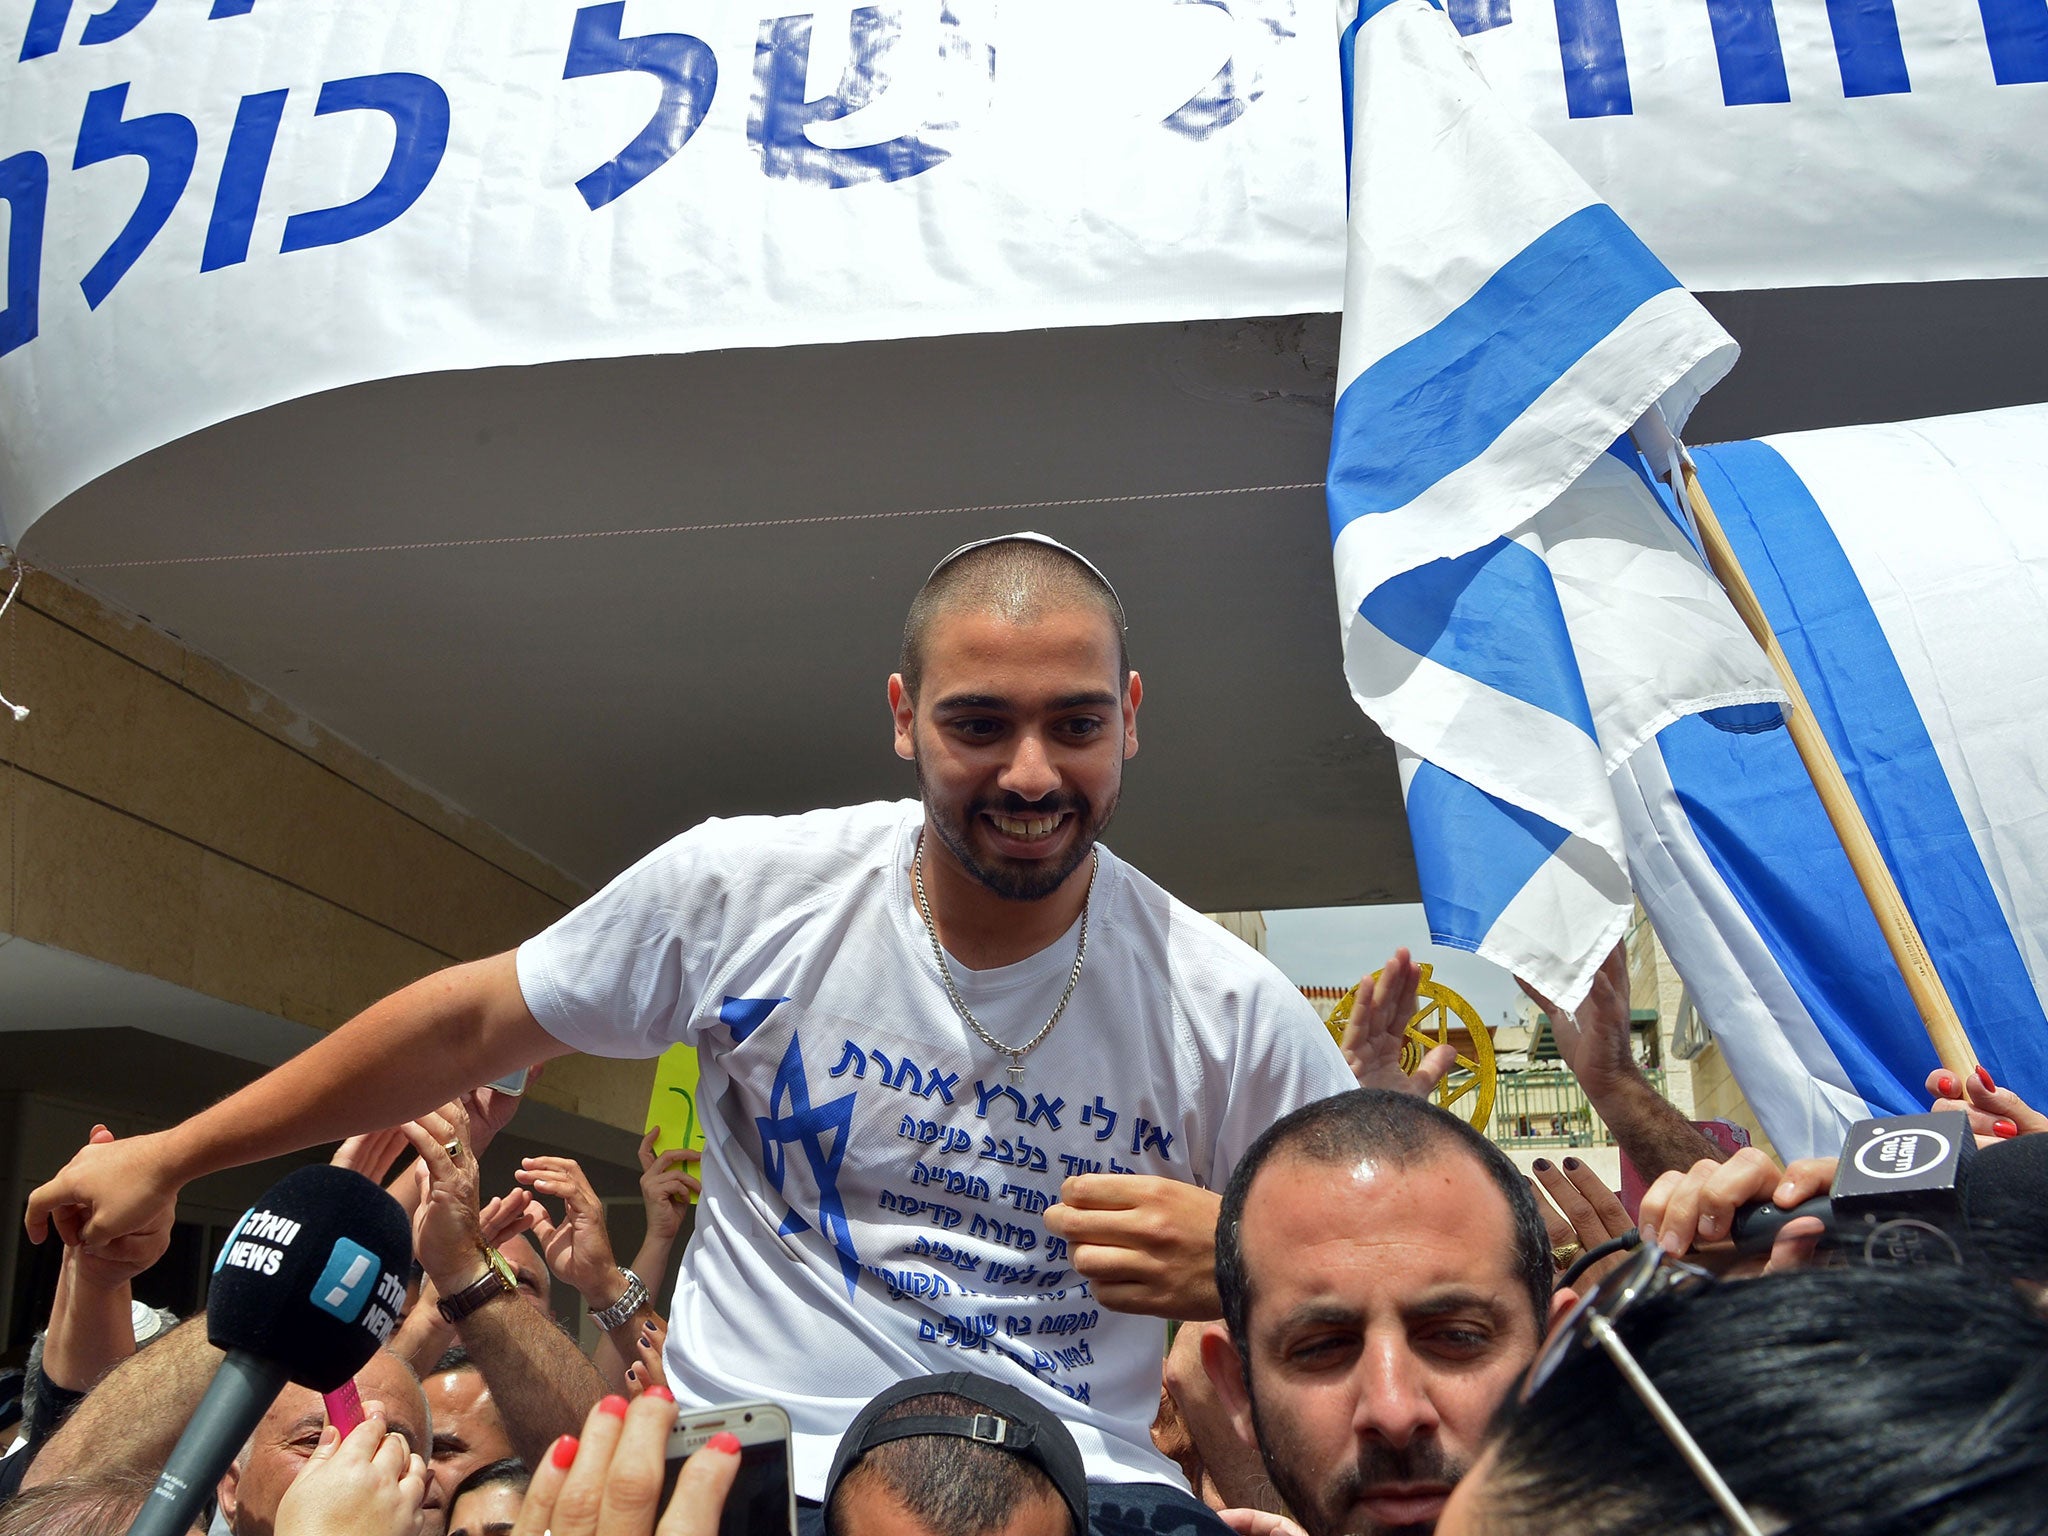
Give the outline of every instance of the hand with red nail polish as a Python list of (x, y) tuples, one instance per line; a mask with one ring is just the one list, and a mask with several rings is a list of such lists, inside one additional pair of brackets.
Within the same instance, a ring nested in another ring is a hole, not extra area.
[(667, 1472), (666, 1448), (678, 1411), (665, 1387), (651, 1387), (629, 1404), (619, 1396), (605, 1398), (588, 1414), (580, 1440), (564, 1436), (533, 1477), (512, 1536), (654, 1536), (658, 1526), (660, 1536), (716, 1536), (726, 1496), (738, 1469), (738, 1441), (728, 1433), (713, 1437), (706, 1449), (723, 1454), (695, 1454), (685, 1463), (666, 1511), (660, 1510), (660, 1492)]
[[(1926, 1085), (1935, 1098), (1931, 1108), (1967, 1113), (1973, 1133), (1980, 1137), (2008, 1137), (2048, 1131), (2048, 1115), (2041, 1114), (2011, 1089), (1998, 1087), (1988, 1069), (1980, 1065), (1957, 1081), (1954, 1074), (1940, 1069), (1930, 1074)], [(2012, 1127), (2008, 1130), (1999, 1129), (2001, 1123)]]

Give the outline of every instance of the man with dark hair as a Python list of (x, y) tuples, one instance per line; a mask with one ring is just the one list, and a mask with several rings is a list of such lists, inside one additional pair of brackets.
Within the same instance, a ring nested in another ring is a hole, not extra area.
[[(212, 1167), (411, 1118), (473, 1084), (568, 1050), (644, 1058), (682, 1041), (699, 1049), (707, 1140), (698, 1228), (679, 1275), (663, 1365), (672, 1391), (689, 1406), (769, 1396), (791, 1412), (797, 1493), (815, 1499), (846, 1423), (884, 1385), (968, 1360), (1064, 1415), (1095, 1483), (1123, 1486), (1118, 1509), (1158, 1505), (1156, 1527), (1216, 1528), (1150, 1439), (1165, 1336), (1157, 1316), (1214, 1317), (1215, 1190), (1259, 1131), (1292, 1108), (1353, 1086), (1352, 1072), (1296, 989), (1263, 958), (1183, 905), (1101, 845), (1137, 740), (1142, 681), (1126, 662), (1122, 606), (1093, 564), (1049, 538), (1024, 532), (965, 546), (938, 564), (912, 608), (888, 695), (895, 752), (916, 766), (918, 801), (708, 822), (672, 840), (517, 952), (450, 969), (398, 992), (242, 1092), (172, 1131), (86, 1152), (31, 1199), (30, 1221), (95, 1245), (164, 1222), (179, 1184)], [(627, 1316), (645, 1299), (638, 1281), (595, 1314)], [(1406, 1014), (1390, 1009), (1391, 1031), (1365, 1054), (1391, 1061)]]
[(515, 1447), (490, 1386), (477, 1362), (460, 1346), (450, 1349), (421, 1380), (433, 1427), (429, 1471), (442, 1493), (442, 1503), (452, 1511), (454, 1489), (479, 1468), (515, 1457)]
[(824, 1492), (823, 1529), (831, 1536), (1076, 1536), (1087, 1528), (1089, 1500), (1080, 1451), (1063, 1425), (1039, 1403), (1013, 1388), (962, 1371), (913, 1379), (888, 1388), (858, 1414), (837, 1450)]
[(1551, 1243), (1529, 1186), (1501, 1151), (1459, 1118), (1397, 1091), (1358, 1089), (1297, 1110), (1268, 1129), (1238, 1162), (1225, 1193), (1217, 1234), (1217, 1279), (1227, 1328), (1207, 1330), (1202, 1362), (1240, 1437), (1257, 1447), (1276, 1488), (1310, 1536), (1373, 1536), (1430, 1531), (1452, 1488), (1477, 1455), (1487, 1423), (1532, 1359), (1549, 1324), (1573, 1297), (1552, 1292)]

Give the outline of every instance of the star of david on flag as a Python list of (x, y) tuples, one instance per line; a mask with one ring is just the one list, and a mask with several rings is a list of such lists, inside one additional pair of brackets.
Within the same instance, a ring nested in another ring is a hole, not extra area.
[(1431, 939), (1505, 965), (1570, 1008), (1628, 924), (1633, 906), (1621, 821), (1608, 778), (1663, 726), (1690, 714), (1779, 702), (1779, 688), (1629, 435), (1660, 450), (1734, 361), (1735, 343), (1559, 155), (1493, 99), (1450, 20), (1432, 0), (1347, 0), (1338, 7), (1350, 198), (1346, 298), (1327, 492), (1347, 680), (1358, 703), (1396, 746)]

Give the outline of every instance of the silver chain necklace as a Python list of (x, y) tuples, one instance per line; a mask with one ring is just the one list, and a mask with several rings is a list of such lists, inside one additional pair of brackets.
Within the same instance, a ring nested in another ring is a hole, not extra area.
[(914, 893), (947, 994), (960, 1017), (983, 1042), (1009, 1058), (1006, 1070), (1012, 1084), (1023, 1080), (1023, 1058), (1045, 1040), (1062, 1017), (1077, 986), (1085, 958), (1088, 934), (1088, 917), (1093, 885), (1099, 864), (1099, 850), (1091, 850), (1091, 872), (1082, 910), (1076, 958), (1064, 991), (1048, 1020), (1027, 1043), (1013, 1048), (992, 1036), (963, 1001), (954, 981), (927, 898), (922, 875), (923, 835), (920, 831), (912, 868)]

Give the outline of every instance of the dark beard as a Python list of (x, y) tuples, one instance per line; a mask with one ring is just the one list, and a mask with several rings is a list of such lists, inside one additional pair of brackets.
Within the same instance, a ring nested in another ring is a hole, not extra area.
[[(926, 791), (920, 755), (912, 754), (927, 825), (960, 866), (992, 893), (1005, 900), (1028, 902), (1049, 898), (1089, 857), (1117, 808), (1118, 798), (1113, 796), (1098, 816), (1087, 799), (1073, 794), (1055, 794), (1033, 803), (1011, 794), (970, 802), (964, 820), (956, 820), (941, 812)], [(968, 825), (988, 810), (1019, 817), (1072, 814), (1083, 830), (1057, 863), (988, 861), (976, 853), (968, 836)]]
[(1446, 1455), (1432, 1438), (1401, 1449), (1375, 1444), (1362, 1451), (1358, 1459), (1315, 1490), (1289, 1473), (1276, 1449), (1279, 1444), (1261, 1415), (1255, 1394), (1250, 1403), (1256, 1438), (1270, 1480), (1308, 1536), (1430, 1536), (1435, 1523), (1397, 1526), (1354, 1527), (1343, 1524), (1344, 1514), (1368, 1488), (1387, 1482), (1439, 1482), (1453, 1486), (1468, 1469)]

